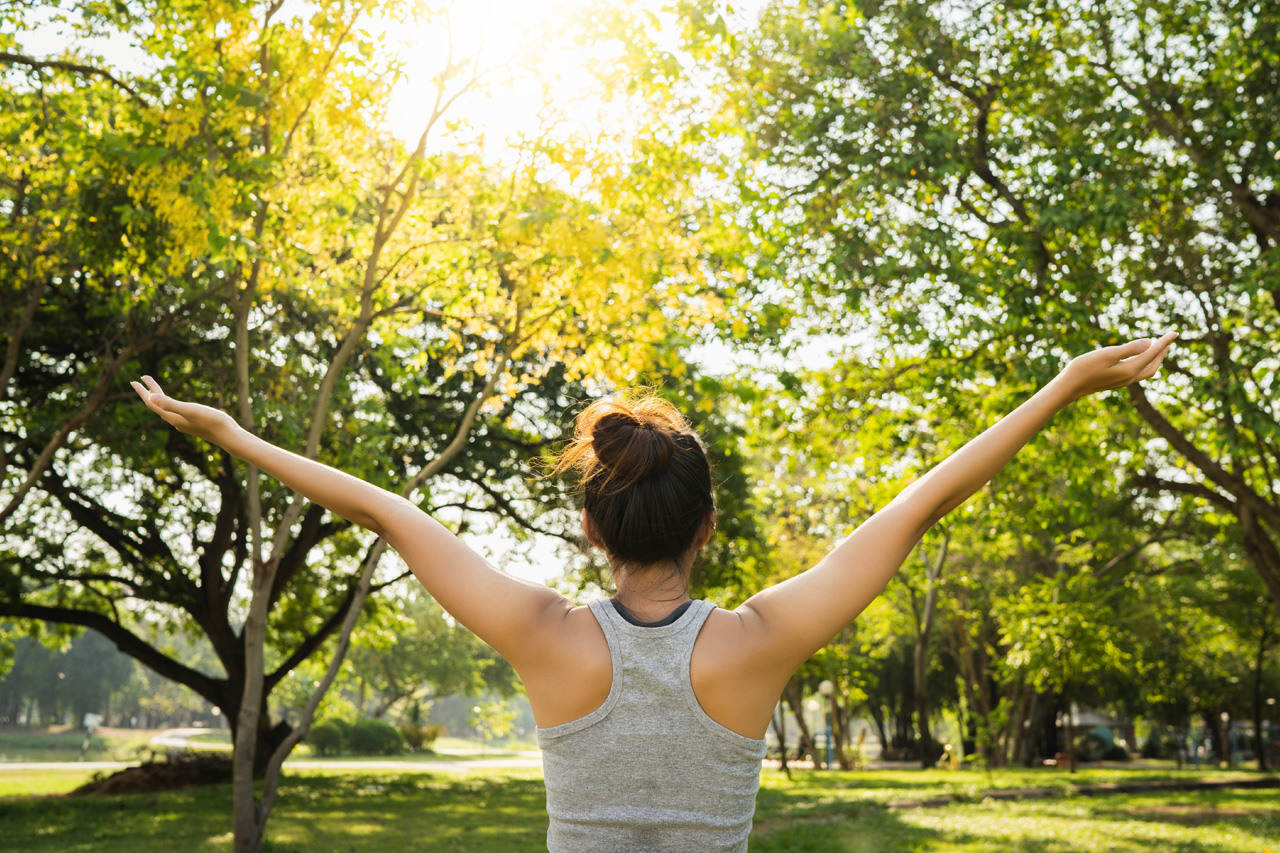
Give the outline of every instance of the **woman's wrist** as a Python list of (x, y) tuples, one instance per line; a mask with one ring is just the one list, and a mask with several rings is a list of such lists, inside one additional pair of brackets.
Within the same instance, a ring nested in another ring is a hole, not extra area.
[(1075, 401), (1085, 396), (1089, 393), (1074, 376), (1070, 364), (1042, 388), (1042, 392), (1058, 412), (1065, 408)]
[(251, 452), (254, 443), (262, 440), (233, 421), (218, 429), (215, 434), (210, 436), (208, 440), (222, 448), (237, 458), (246, 459)]

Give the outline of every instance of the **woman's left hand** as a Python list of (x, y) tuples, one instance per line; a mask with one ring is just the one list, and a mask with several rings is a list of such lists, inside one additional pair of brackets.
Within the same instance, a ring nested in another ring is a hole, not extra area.
[(1178, 333), (1169, 332), (1157, 340), (1141, 339), (1122, 345), (1107, 347), (1074, 358), (1060, 375), (1060, 379), (1069, 385), (1074, 399), (1103, 391), (1124, 387), (1155, 375)]

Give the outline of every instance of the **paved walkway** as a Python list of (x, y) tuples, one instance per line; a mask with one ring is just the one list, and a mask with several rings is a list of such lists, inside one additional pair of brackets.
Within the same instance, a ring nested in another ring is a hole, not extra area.
[(53, 771), (68, 770), (116, 771), (134, 765), (133, 763), (125, 762), (90, 761), (81, 762), (73, 761), (66, 761), (62, 762), (0, 762), (0, 773), (9, 770), (48, 770)]
[(209, 733), (217, 730), (206, 728), (177, 728), (163, 731), (151, 738), (149, 742), (149, 746), (165, 748), (187, 748), (192, 747), (213, 750), (231, 750), (233, 746), (229, 743), (222, 743), (191, 740), (196, 736)]
[[(525, 751), (510, 755), (475, 758), (476, 753), (457, 753), (460, 757), (451, 761), (446, 753), (441, 753), (437, 759), (419, 760), (412, 758), (394, 759), (286, 759), (285, 766), (290, 769), (355, 770), (382, 770), (454, 772), (499, 768), (541, 768), (541, 757), (538, 751)], [(149, 745), (163, 750), (194, 748), (202, 750), (232, 750), (230, 744), (191, 740), (196, 736), (209, 733), (212, 729), (191, 727), (165, 730), (150, 738)], [(133, 766), (138, 762), (95, 761), (91, 762), (66, 761), (62, 762), (0, 762), (0, 770), (75, 770), (114, 771)]]
[(541, 757), (516, 757), (451, 761), (385, 760), (314, 760), (310, 759), (286, 761), (284, 766), (295, 770), (311, 768), (317, 769), (366, 770), (398, 770), (406, 772), (423, 771), (461, 771), (498, 768), (542, 768)]

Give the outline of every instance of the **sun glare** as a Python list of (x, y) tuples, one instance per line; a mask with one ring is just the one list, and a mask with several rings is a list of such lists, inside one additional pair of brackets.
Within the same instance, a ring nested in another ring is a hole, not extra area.
[[(481, 85), (458, 100), (444, 118), (464, 124), (464, 132), (483, 137), (488, 151), (499, 155), (516, 139), (548, 132), (551, 126), (589, 133), (598, 129), (600, 102), (589, 94), (594, 81), (584, 65), (585, 57), (565, 32), (564, 25), (571, 17), (608, 4), (586, 0), (476, 0), (453, 3), (449, 10), (413, 25), (387, 31), (400, 41), (396, 48), (405, 59), (404, 77), (394, 91), (387, 116), (392, 131), (404, 140), (417, 141), (436, 101), (436, 80), (452, 56), (454, 63), (472, 61), (483, 75)], [(452, 80), (452, 92), (470, 75), (470, 63)]]

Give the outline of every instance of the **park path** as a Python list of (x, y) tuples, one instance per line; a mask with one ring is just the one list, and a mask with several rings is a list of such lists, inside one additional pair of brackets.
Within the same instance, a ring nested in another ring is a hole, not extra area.
[[(511, 755), (475, 758), (475, 753), (466, 753), (467, 757), (451, 760), (446, 757), (431, 760), (399, 759), (294, 759), (285, 761), (285, 767), (292, 769), (355, 770), (383, 770), (457, 772), (485, 769), (506, 768), (541, 768), (541, 753), (536, 751), (526, 751)], [(208, 734), (212, 729), (191, 727), (165, 730), (152, 737), (148, 743), (152, 748), (167, 749), (231, 750), (231, 745), (191, 740), (198, 735)], [(137, 762), (85, 761), (66, 761), (62, 762), (0, 762), (0, 770), (74, 770), (113, 771), (132, 766)]]
[[(514, 755), (507, 755), (491, 758), (475, 758), (474, 752), (464, 753), (469, 757), (452, 760), (445, 758), (431, 760), (395, 759), (287, 759), (284, 766), (294, 768), (338, 769), (459, 771), (468, 769), (541, 767), (540, 751), (527, 751)], [(231, 745), (190, 740), (201, 734), (206, 734), (211, 730), (206, 728), (179, 728), (162, 731), (149, 741), (152, 746), (169, 748), (232, 749)]]
[(209, 733), (216, 730), (205, 728), (192, 727), (190, 728), (176, 728), (163, 731), (152, 737), (149, 742), (151, 747), (174, 748), (195, 748), (217, 750), (232, 750), (231, 744), (227, 744), (191, 740), (196, 736)]

